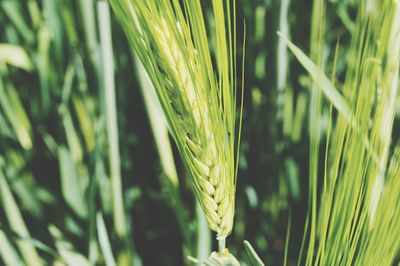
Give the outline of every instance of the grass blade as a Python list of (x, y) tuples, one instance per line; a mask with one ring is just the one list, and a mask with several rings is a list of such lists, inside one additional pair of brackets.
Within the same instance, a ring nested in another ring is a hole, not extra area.
[(15, 89), (12, 85), (7, 86), (0, 75), (0, 105), (3, 109), (5, 114), (14, 130), (16, 136), (21, 145), (24, 149), (28, 150), (32, 148), (31, 132), (30, 123), (28, 119), (20, 99)]
[(245, 249), (248, 255), (253, 266), (265, 266), (263, 262), (261, 260), (252, 246), (246, 239), (243, 243), (244, 243)]
[(64, 198), (67, 203), (75, 212), (78, 216), (82, 218), (87, 217), (88, 213), (86, 203), (82, 189), (80, 185), (80, 182), (76, 168), (73, 158), (69, 150), (62, 146), (58, 148), (58, 156), (60, 168), (61, 184), (62, 193)]
[(354, 122), (352, 117), (350, 108), (349, 108), (348, 104), (340, 93), (335, 87), (330, 80), (320, 68), (301, 51), (298, 47), (288, 40), (285, 36), (278, 32), (279, 37), (285, 41), (289, 48), (298, 60), (311, 76), (313, 80), (319, 88), (321, 88), (325, 95), (332, 103), (335, 108), (350, 122)]
[(104, 220), (100, 212), (98, 212), (96, 216), (96, 218), (98, 237), (99, 243), (101, 247), (105, 261), (106, 266), (114, 266), (116, 265), (114, 257), (112, 251), (111, 246), (107, 232), (107, 231)]
[[(10, 188), (5, 176), (4, 176), (2, 164), (0, 164), (0, 198), (8, 221), (11, 229), (16, 232), (22, 236), (30, 238), (30, 235), (28, 229), (24, 221), (21, 213), (15, 200), (13, 196)], [(17, 245), (21, 253), (26, 265), (31, 266), (36, 266), (43, 265), (42, 261), (39, 256), (35, 248), (30, 244), (22, 240), (17, 241)]]
[(15, 67), (20, 68), (27, 71), (31, 71), (33, 67), (30, 59), (28, 55), (25, 50), (21, 47), (16, 45), (2, 43), (4, 44), (0, 44), (0, 63), (3, 62)]
[(5, 266), (22, 266), (23, 264), (17, 253), (12, 245), (9, 241), (6, 235), (3, 230), (0, 229), (0, 255), (4, 262)]
[(108, 153), (112, 186), (113, 208), (114, 226), (117, 233), (120, 237), (125, 238), (127, 234), (126, 217), (125, 213), (122, 188), (120, 164), (120, 158), (118, 136), (118, 123), (115, 91), (114, 70), (114, 64), (112, 42), (109, 7), (107, 1), (97, 1), (97, 11), (99, 19), (99, 25), (100, 33), (102, 62), (103, 70), (102, 69), (103, 82), (102, 86), (103, 90), (103, 96), (105, 101), (104, 105), (106, 118), (107, 128)]

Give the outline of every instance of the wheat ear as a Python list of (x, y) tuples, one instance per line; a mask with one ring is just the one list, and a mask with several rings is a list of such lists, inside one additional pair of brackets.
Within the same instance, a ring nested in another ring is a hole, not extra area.
[(143, 63), (156, 89), (160, 101), (167, 118), (169, 126), (189, 175), (189, 179), (200, 202), (211, 229), (217, 232), (217, 238), (223, 239), (232, 231), (234, 212), (234, 201), (236, 177), (235, 164), (235, 111), (236, 93), (234, 87), (236, 86), (235, 43), (232, 37), (235, 30), (231, 24), (232, 2), (228, 1), (211, 1), (214, 13), (216, 40), (214, 46), (216, 64), (212, 62), (200, 1), (186, 0), (182, 5), (176, 0), (147, 1), (115, 0), (111, 2), (136, 52)]

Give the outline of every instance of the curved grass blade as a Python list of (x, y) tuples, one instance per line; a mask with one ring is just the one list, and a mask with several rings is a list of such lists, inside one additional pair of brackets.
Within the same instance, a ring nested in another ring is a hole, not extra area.
[(249, 241), (245, 240), (243, 243), (245, 247), (245, 249), (248, 255), (253, 266), (265, 266), (265, 265), (261, 260), (252, 246)]

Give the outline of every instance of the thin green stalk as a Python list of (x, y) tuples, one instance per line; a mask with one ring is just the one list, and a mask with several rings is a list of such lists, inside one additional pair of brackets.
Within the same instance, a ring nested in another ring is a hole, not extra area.
[(166, 120), (159, 102), (153, 85), (150, 80), (142, 63), (135, 57), (134, 60), (137, 68), (138, 78), (141, 84), (141, 90), (146, 109), (154, 138), (153, 138), (156, 144), (162, 167), (165, 174), (175, 189), (179, 189), (179, 182), (171, 145), (169, 138), (168, 127)]
[[(83, 21), (83, 27), (85, 35), (85, 41), (89, 54), (91, 60), (93, 65), (98, 72), (100, 70), (100, 66), (98, 66), (98, 62), (97, 43), (97, 34), (95, 17), (94, 0), (80, 0), (79, 2), (81, 14), (81, 17)], [(100, 32), (101, 35), (101, 29)]]
[(289, 244), (291, 229), (291, 214), (291, 210), (289, 210), (288, 224), (287, 229), (285, 241), (284, 256), (284, 260), (283, 265), (286, 266), (287, 264), (288, 254), (289, 248)]
[(211, 232), (207, 224), (207, 221), (205, 217), (204, 218), (204, 213), (202, 212), (200, 204), (196, 203), (196, 215), (198, 224), (197, 235), (197, 249), (196, 254), (197, 258), (201, 259), (205, 259), (211, 252), (212, 247), (211, 246)]
[(116, 266), (115, 260), (113, 255), (111, 246), (109, 238), (107, 232), (107, 230), (103, 217), (99, 211), (96, 216), (96, 220), (98, 236), (99, 243), (104, 257), (106, 266)]
[(177, 173), (168, 131), (168, 125), (157, 97), (155, 89), (141, 62), (134, 56), (135, 65), (136, 63), (138, 77), (141, 84), (140, 87), (153, 134), (153, 138), (156, 144), (162, 167), (165, 176), (162, 176), (161, 183), (165, 186), (168, 193), (169, 201), (172, 207), (178, 222), (183, 239), (183, 248), (184, 258), (192, 252), (194, 251), (191, 239), (191, 234), (189, 226), (188, 227), (189, 218), (179, 193), (179, 188), (180, 186)]
[[(277, 75), (276, 79), (277, 89), (276, 106), (278, 106), (277, 119), (279, 120), (284, 119), (283, 122), (287, 123), (284, 115), (280, 107), (284, 104), (285, 101), (284, 96), (284, 92), (288, 89), (286, 85), (288, 70), (288, 66), (287, 45), (283, 40), (279, 38), (278, 40), (276, 58), (277, 71)], [(290, 36), (288, 18), (288, 13), (290, 5), (290, 0), (280, 0), (279, 17), (279, 31), (286, 36)]]
[(226, 237), (222, 237), (224, 238), (219, 238), (218, 241), (218, 250), (220, 254), (223, 254), (226, 248)]
[[(315, 86), (319, 86), (314, 82), (311, 92), (310, 117), (309, 129), (310, 143), (309, 149), (310, 154), (309, 165), (310, 176), (309, 181), (309, 209), (311, 217), (310, 224), (310, 237), (306, 262), (307, 265), (311, 265), (314, 257), (315, 242), (317, 226), (317, 203), (318, 171), (322, 123), (322, 94), (320, 89)], [(325, 7), (324, 0), (315, 0), (313, 5), (311, 37), (310, 44), (310, 50), (311, 57), (316, 63), (320, 69), (324, 70), (323, 63), (324, 33), (325, 29)]]
[(52, 84), (53, 73), (51, 72), (50, 53), (50, 47), (52, 38), (51, 34), (51, 30), (49, 26), (44, 23), (40, 28), (38, 32), (38, 46), (37, 65), (37, 69), (39, 77), (40, 87), (41, 106), (44, 113), (48, 111), (50, 103), (50, 89)]
[(114, 70), (114, 64), (112, 42), (109, 7), (107, 1), (99, 1), (97, 4), (97, 9), (99, 21), (100, 37), (101, 50), (103, 71), (102, 72), (103, 80), (102, 87), (105, 101), (104, 104), (107, 128), (108, 152), (110, 171), (112, 186), (113, 210), (114, 228), (119, 237), (126, 239), (127, 235), (126, 216), (124, 206), (122, 186), (121, 181), (120, 158), (118, 138), (118, 123), (115, 91)]

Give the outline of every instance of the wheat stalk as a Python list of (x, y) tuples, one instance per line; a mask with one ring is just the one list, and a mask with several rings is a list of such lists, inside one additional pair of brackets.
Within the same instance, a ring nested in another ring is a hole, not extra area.
[[(400, 245), (399, 237), (400, 227), (399, 219), (400, 213), (395, 203), (400, 201), (398, 190), (400, 186), (399, 177), (398, 157), (399, 146), (392, 143), (392, 138), (396, 137), (394, 123), (399, 102), (400, 36), (400, 2), (391, 0), (364, 0), (358, 2), (358, 13), (347, 58), (346, 76), (340, 91), (336, 88), (334, 82), (329, 80), (322, 69), (313, 62), (291, 42), (287, 41), (288, 47), (311, 76), (316, 85), (338, 111), (338, 116), (334, 117), (331, 110), (326, 141), (322, 190), (320, 200), (317, 191), (318, 184), (317, 172), (320, 150), (320, 136), (310, 133), (310, 179), (310, 209), (305, 228), (305, 233), (300, 253), (299, 264), (310, 265), (393, 265), (398, 256)], [(321, 28), (323, 21), (314, 30), (321, 43), (320, 48), (314, 47), (313, 52), (317, 60), (324, 48)], [(325, 13), (324, 1), (316, 1), (315, 15), (318, 21), (322, 21)], [(314, 97), (311, 111), (320, 115), (323, 102)], [(320, 123), (320, 118), (315, 115), (310, 124)], [(317, 200), (321, 201), (319, 213), (317, 213)], [(335, 66), (338, 53), (338, 48), (335, 55)], [(309, 247), (303, 249), (305, 242)], [(301, 256), (305, 253), (305, 261)]]
[(170, 129), (189, 174), (189, 178), (211, 229), (217, 232), (217, 238), (223, 239), (232, 231), (234, 212), (234, 199), (236, 178), (235, 163), (235, 104), (236, 100), (235, 91), (236, 82), (235, 77), (236, 68), (234, 51), (235, 43), (232, 37), (235, 31), (231, 18), (233, 4), (229, 1), (211, 1), (214, 13), (216, 41), (214, 45), (216, 64), (212, 62), (200, 1), (184, 1), (183, 7), (177, 0), (147, 1), (116, 0), (111, 3), (124, 28), (138, 56), (142, 61), (156, 89), (160, 101), (167, 118)]

